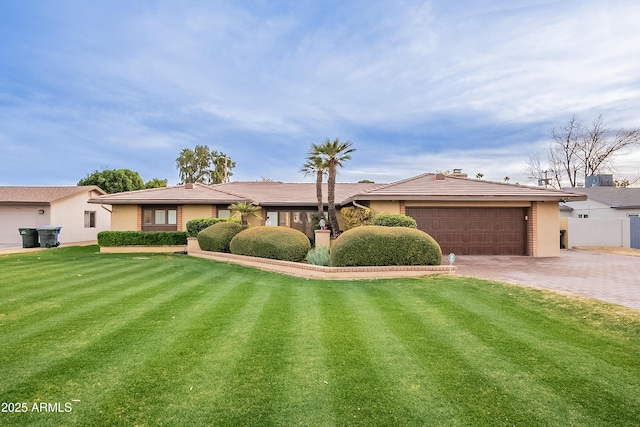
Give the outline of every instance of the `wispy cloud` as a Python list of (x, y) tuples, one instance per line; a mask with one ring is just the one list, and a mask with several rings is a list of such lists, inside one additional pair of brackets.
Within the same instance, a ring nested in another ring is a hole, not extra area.
[[(276, 2), (222, 2), (81, 3), (64, 1), (39, 6), (0, 4), (0, 183), (56, 180), (70, 182), (103, 165), (132, 168), (175, 181), (174, 161), (181, 148), (204, 144), (226, 151), (238, 164), (235, 177), (252, 180), (264, 175), (283, 180), (298, 180), (298, 168), (310, 143), (337, 136), (352, 140), (359, 149), (343, 179), (371, 175), (401, 178), (415, 172), (460, 167), (474, 174), (516, 176), (531, 150), (537, 150), (552, 126), (559, 126), (573, 113), (589, 118), (602, 112), (613, 126), (637, 126), (640, 91), (637, 21), (640, 5), (627, 1), (529, 1), (512, 3), (495, 0), (486, 2), (334, 2), (329, 4), (307, 1), (284, 4)], [(47, 150), (53, 146), (60, 154), (60, 173), (38, 177), (23, 174), (11, 158), (17, 145), (32, 152), (40, 165), (47, 163)]]

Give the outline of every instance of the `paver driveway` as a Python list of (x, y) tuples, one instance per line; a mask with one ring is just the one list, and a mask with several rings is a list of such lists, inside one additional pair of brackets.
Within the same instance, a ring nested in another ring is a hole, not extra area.
[(468, 276), (506, 282), (542, 287), (587, 296), (640, 310), (640, 257), (571, 250), (563, 250), (558, 258), (541, 258), (506, 256), (458, 256), (456, 262), (458, 275)]

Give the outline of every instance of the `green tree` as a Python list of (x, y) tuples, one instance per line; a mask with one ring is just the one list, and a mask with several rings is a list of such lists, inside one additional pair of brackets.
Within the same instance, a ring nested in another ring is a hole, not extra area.
[(338, 167), (343, 167), (344, 162), (351, 159), (351, 154), (356, 150), (352, 147), (352, 143), (348, 141), (344, 142), (340, 142), (338, 138), (332, 141), (327, 137), (321, 145), (312, 144), (312, 152), (315, 152), (321, 158), (328, 171), (328, 206), (329, 220), (332, 230), (332, 237), (336, 239), (339, 234), (339, 228), (335, 205), (335, 189), (337, 170)]
[(262, 219), (259, 213), (262, 209), (260, 207), (246, 202), (240, 202), (230, 205), (229, 208), (233, 215), (231, 216), (236, 217), (240, 216), (241, 220), (242, 229), (248, 229), (248, 217), (251, 216)]
[(324, 163), (324, 161), (317, 150), (319, 146), (315, 144), (312, 144), (312, 149), (308, 154), (306, 162), (303, 166), (301, 172), (303, 172), (305, 176), (315, 175), (316, 179), (316, 190), (317, 202), (318, 218), (320, 219), (324, 218), (324, 213), (322, 187), (323, 177), (327, 172), (327, 167)]
[(107, 193), (115, 193), (145, 189), (145, 184), (138, 172), (133, 171), (129, 169), (106, 169), (102, 171), (95, 171), (79, 181), (77, 185), (83, 186), (86, 185), (95, 185), (99, 187)]
[(153, 178), (145, 183), (145, 187), (146, 189), (157, 188), (162, 188), (167, 187), (168, 181), (169, 180), (165, 179)]
[(208, 146), (204, 145), (196, 145), (193, 150), (184, 148), (176, 160), (176, 167), (179, 172), (181, 184), (188, 183), (218, 184), (227, 181), (232, 174), (231, 170), (237, 165), (224, 153), (210, 150)]

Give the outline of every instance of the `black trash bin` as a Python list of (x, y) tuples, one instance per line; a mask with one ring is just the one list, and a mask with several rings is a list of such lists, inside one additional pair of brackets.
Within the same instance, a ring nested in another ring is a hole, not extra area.
[(42, 226), (37, 229), (40, 241), (40, 247), (45, 248), (55, 247), (59, 246), (58, 236), (62, 227), (56, 226)]
[(560, 230), (560, 249), (564, 249), (566, 248), (564, 242), (564, 238), (566, 231), (567, 230)]
[(22, 237), (23, 248), (33, 248), (39, 246), (38, 235), (38, 230), (35, 228), (19, 228), (19, 232)]

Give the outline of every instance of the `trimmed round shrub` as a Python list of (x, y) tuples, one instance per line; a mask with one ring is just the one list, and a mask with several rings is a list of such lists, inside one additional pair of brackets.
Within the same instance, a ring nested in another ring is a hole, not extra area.
[(198, 218), (200, 219), (195, 219), (188, 221), (186, 225), (187, 231), (189, 237), (196, 237), (199, 232), (219, 222), (223, 222), (227, 221), (227, 218)]
[(419, 230), (405, 227), (361, 226), (342, 233), (334, 242), (331, 248), (331, 266), (378, 266), (401, 265), (440, 265), (442, 261), (442, 252), (438, 243), (428, 234)]
[(201, 249), (206, 251), (221, 252), (230, 252), (230, 243), (233, 237), (242, 231), (241, 225), (235, 222), (225, 222), (219, 222), (206, 228), (198, 233), (197, 239)]
[(249, 228), (236, 235), (230, 242), (230, 249), (233, 254), (275, 259), (298, 262), (304, 259), (310, 249), (310, 242), (308, 237), (303, 233), (297, 230), (286, 227), (274, 226), (258, 226)]
[(373, 225), (391, 227), (405, 227), (417, 229), (417, 224), (415, 220), (411, 217), (405, 215), (397, 214), (382, 214), (377, 216), (373, 220)]

